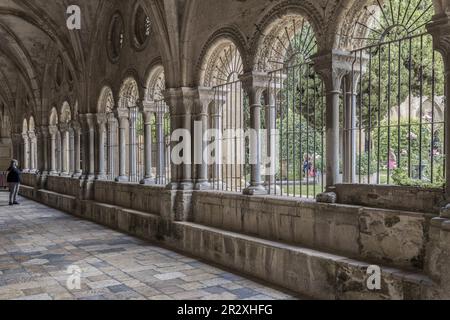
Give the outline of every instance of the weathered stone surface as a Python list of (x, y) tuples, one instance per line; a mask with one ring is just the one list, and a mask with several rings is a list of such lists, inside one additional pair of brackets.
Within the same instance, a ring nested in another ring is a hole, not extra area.
[(319, 203), (327, 203), (331, 204), (336, 203), (337, 199), (337, 197), (336, 193), (332, 192), (328, 192), (326, 193), (322, 193), (316, 196), (316, 201)]

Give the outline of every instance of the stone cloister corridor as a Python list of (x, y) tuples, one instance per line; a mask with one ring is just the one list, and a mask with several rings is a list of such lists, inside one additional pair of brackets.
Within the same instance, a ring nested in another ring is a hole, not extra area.
[[(0, 0), (0, 299), (163, 299), (186, 300), (192, 299), (317, 300), (450, 300), (450, 111), (450, 0), (70, 0)], [(16, 173), (20, 175), (19, 204), (7, 198), (8, 190), (17, 190)]]
[[(21, 206), (8, 211), (6, 192), (0, 192), (0, 219), (1, 223), (0, 246), (0, 300), (8, 299), (29, 300), (70, 300), (74, 299), (89, 300), (164, 300), (168, 299), (185, 300), (244, 300), (298, 299), (294, 296), (266, 286), (240, 276), (206, 264), (195, 259), (152, 245), (140, 240), (76, 218), (32, 201), (24, 201)], [(75, 265), (83, 270), (83, 282), (81, 288), (73, 291), (67, 290), (68, 267)]]

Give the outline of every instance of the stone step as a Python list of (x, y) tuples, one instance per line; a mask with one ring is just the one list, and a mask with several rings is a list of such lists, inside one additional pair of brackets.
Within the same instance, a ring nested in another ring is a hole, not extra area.
[(381, 270), (381, 286), (379, 290), (369, 290), (367, 283), (370, 276), (367, 272), (370, 266), (368, 263), (351, 259), (344, 256), (326, 253), (319, 251), (267, 240), (193, 223), (181, 222), (176, 222), (177, 233), (179, 237), (173, 245), (191, 254), (227, 267), (259, 278), (307, 296), (320, 299), (426, 299), (433, 296), (435, 284), (425, 274), (413, 273), (391, 267), (379, 266)]

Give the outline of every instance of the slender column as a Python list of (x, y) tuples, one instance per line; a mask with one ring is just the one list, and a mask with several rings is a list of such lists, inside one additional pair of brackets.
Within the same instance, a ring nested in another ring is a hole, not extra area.
[(314, 58), (315, 65), (314, 66), (316, 70), (321, 76), (324, 82), (326, 93), (326, 186), (328, 191), (340, 182), (339, 147), (339, 101), (341, 93), (342, 78), (351, 71), (354, 60), (354, 56), (348, 52), (336, 51), (332, 51), (328, 53)]
[(73, 126), (74, 130), (74, 173), (73, 178), (78, 178), (82, 176), (81, 163), (81, 128), (79, 124), (74, 122)]
[(151, 122), (154, 112), (150, 111), (155, 107), (152, 105), (144, 105), (141, 110), (143, 115), (144, 123), (144, 148), (145, 174), (144, 179), (139, 182), (145, 185), (155, 184), (155, 180), (152, 173), (152, 129)]
[(30, 140), (28, 134), (24, 133), (22, 136), (23, 140), (23, 172), (29, 172), (30, 170)]
[(137, 182), (137, 134), (136, 130), (137, 116), (138, 110), (137, 106), (129, 107), (129, 158), (130, 182)]
[(223, 155), (222, 151), (223, 139), (223, 131), (222, 122), (223, 106), (225, 102), (225, 97), (221, 98), (221, 100), (219, 96), (219, 99), (215, 99), (214, 103), (213, 124), (216, 131), (215, 144), (215, 155), (214, 174), (214, 178), (215, 188), (219, 190), (223, 187), (222, 175)]
[(30, 172), (34, 173), (37, 171), (36, 158), (36, 135), (34, 131), (30, 131), (28, 134), (29, 140), (29, 149), (30, 157), (29, 155), (30, 163)]
[(49, 131), (48, 127), (44, 126), (43, 126), (39, 128), (38, 129), (37, 140), (36, 145), (40, 147), (37, 148), (38, 159), (37, 164), (37, 168), (42, 175), (47, 175), (49, 171), (48, 158), (48, 149)]
[(263, 186), (261, 175), (261, 107), (261, 99), (263, 91), (268, 88), (269, 78), (266, 73), (260, 73), (252, 72), (243, 75), (240, 78), (242, 82), (243, 88), (248, 96), (250, 107), (250, 155), (251, 177), (250, 186), (244, 190), (244, 195), (264, 195), (268, 193), (266, 189)]
[(115, 144), (116, 136), (115, 138), (116, 126), (116, 121), (115, 117), (113, 113), (112, 113), (107, 114), (108, 123), (107, 121), (108, 127), (108, 168), (107, 168), (109, 179), (113, 179), (115, 171)]
[[(197, 93), (195, 89), (189, 88), (180, 88), (178, 89), (169, 89), (165, 91), (165, 97), (171, 111), (171, 126), (172, 132), (187, 134), (193, 132), (192, 127), (193, 111), (195, 100)], [(173, 155), (181, 163), (174, 163), (173, 160), (171, 165), (172, 169), (172, 180), (168, 187), (169, 189), (176, 190), (193, 190), (194, 186), (192, 174), (192, 147), (191, 145), (192, 139), (187, 140), (180, 136), (174, 137), (178, 139), (172, 142), (172, 147)]]
[(271, 90), (265, 93), (265, 116), (267, 132), (266, 131), (267, 147), (267, 153), (268, 163), (266, 163), (265, 171), (265, 185), (268, 190), (270, 194), (276, 194), (276, 183), (275, 179), (276, 169), (277, 164), (276, 157), (277, 150), (276, 149), (276, 112), (275, 99), (274, 95), (277, 94)]
[(355, 183), (356, 181), (356, 115), (356, 98), (357, 94), (356, 90), (359, 80), (359, 76), (356, 72), (351, 75), (347, 75), (345, 79), (345, 87), (344, 134), (343, 169), (344, 183)]
[(61, 139), (61, 176), (65, 177), (69, 176), (69, 164), (68, 166), (69, 160), (69, 129), (67, 124), (62, 124), (64, 125), (60, 125)]
[(98, 150), (97, 155), (98, 159), (96, 179), (99, 180), (106, 180), (105, 161), (105, 156), (106, 134), (106, 115), (102, 114), (98, 114), (97, 117), (98, 141), (97, 148)]
[(51, 126), (49, 127), (50, 139), (50, 175), (57, 175), (56, 153), (56, 148), (57, 148), (56, 144), (57, 132), (58, 131), (56, 126)]
[[(444, 4), (442, 0), (442, 9), (444, 13), (434, 16), (431, 23), (427, 25), (428, 32), (433, 36), (433, 43), (435, 50), (439, 51), (443, 57), (445, 73), (445, 111), (446, 109), (445, 116), (445, 151), (448, 157), (450, 150), (450, 96), (449, 98), (450, 92), (450, 14), (448, 10), (450, 7), (450, 3)], [(447, 200), (450, 200), (450, 161), (446, 161), (446, 192)]]
[(208, 177), (208, 159), (205, 159), (204, 153), (207, 147), (208, 138), (206, 134), (208, 129), (208, 115), (209, 106), (214, 102), (214, 91), (210, 88), (198, 88), (198, 95), (195, 104), (196, 121), (194, 133), (195, 135), (194, 139), (195, 143), (194, 148), (195, 153), (196, 175), (196, 179), (195, 190), (207, 190), (211, 189)]
[(128, 127), (128, 115), (126, 110), (118, 110), (117, 116), (119, 120), (119, 177), (115, 178), (117, 182), (124, 182), (129, 181), (129, 177), (126, 174), (126, 131)]
[(70, 128), (69, 131), (69, 175), (72, 177), (75, 173), (75, 130), (72, 128)]
[(96, 118), (94, 114), (84, 114), (82, 116), (83, 130), (82, 135), (83, 133), (83, 142), (84, 154), (83, 163), (85, 178), (88, 180), (93, 180), (95, 177), (95, 128)]
[(166, 112), (166, 108), (164, 104), (164, 106), (158, 106), (156, 113), (156, 131), (157, 147), (156, 176), (156, 180), (158, 184), (163, 184), (167, 183), (166, 178), (165, 148), (164, 124), (164, 116)]

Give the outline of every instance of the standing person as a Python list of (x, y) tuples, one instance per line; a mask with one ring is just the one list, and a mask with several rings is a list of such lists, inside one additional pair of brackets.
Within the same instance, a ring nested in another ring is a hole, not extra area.
[(7, 182), (10, 190), (9, 203), (10, 206), (19, 204), (17, 201), (17, 196), (19, 191), (21, 180), (21, 172), (18, 167), (18, 163), (17, 160), (12, 160), (10, 166), (7, 171), (8, 173), (7, 178)]

